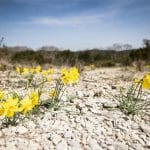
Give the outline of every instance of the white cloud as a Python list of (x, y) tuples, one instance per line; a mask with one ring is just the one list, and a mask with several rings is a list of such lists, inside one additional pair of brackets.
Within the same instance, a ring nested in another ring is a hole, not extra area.
[(36, 24), (46, 25), (51, 26), (75, 26), (94, 23), (101, 21), (102, 17), (101, 19), (101, 16), (95, 15), (93, 16), (81, 16), (65, 17), (58, 18), (56, 17), (41, 17), (33, 19), (33, 23)]
[[(31, 19), (28, 23), (34, 24), (37, 25), (55, 26), (83, 26), (93, 24), (101, 24), (105, 23), (105, 20), (109, 21), (106, 23), (109, 24), (109, 22), (111, 19), (119, 14), (119, 12), (123, 11), (124, 8), (129, 5), (136, 1), (134, 0), (129, 0), (123, 1), (117, 0), (113, 0), (114, 3), (108, 7), (102, 13), (101, 8), (101, 7), (95, 9), (91, 9), (87, 11), (83, 12), (79, 14), (67, 16), (60, 17), (50, 16), (45, 16), (35, 17)], [(51, 3), (56, 2), (68, 2), (69, 6), (71, 0), (52, 0), (50, 1)], [(87, 1), (85, 0), (72, 0), (72, 2), (76, 3), (80, 1)], [(40, 2), (45, 1), (49, 1), (47, 0), (38, 0), (36, 1)], [(25, 0), (21, 0), (19, 1), (25, 2)], [(35, 2), (36, 0), (31, 0), (33, 1), (31, 2)], [(20, 0), (16, 0), (14, 1), (18, 1)]]
[(56, 17), (48, 17), (44, 16), (32, 19), (31, 23), (32, 22), (34, 24), (39, 25), (56, 26), (76, 26), (87, 25), (92, 24), (101, 23), (105, 20), (104, 19), (110, 18), (108, 17), (113, 17), (115, 15), (116, 11), (112, 11), (108, 13), (102, 13), (86, 14), (80, 14), (72, 16)]

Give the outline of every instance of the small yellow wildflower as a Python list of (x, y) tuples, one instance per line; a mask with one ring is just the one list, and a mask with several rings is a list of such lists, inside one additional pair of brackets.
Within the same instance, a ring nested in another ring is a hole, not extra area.
[(47, 70), (42, 70), (42, 74), (44, 77), (47, 76), (48, 73)]
[(54, 72), (55, 71), (51, 68), (50, 68), (46, 71), (50, 74), (53, 74)]
[(39, 65), (34, 69), (35, 73), (39, 73), (41, 70), (41, 66)]
[(20, 109), (19, 109), (21, 113), (22, 111), (25, 116), (29, 111), (31, 111), (32, 110), (34, 106), (30, 97), (29, 96), (25, 96), (23, 100), (21, 100), (20, 105), (21, 103)]
[(20, 74), (21, 74), (23, 70), (21, 69), (23, 68), (17, 67), (16, 68), (16, 72)]
[(70, 76), (71, 80), (70, 78), (71, 82), (72, 83), (78, 82), (77, 81), (79, 77), (79, 73), (77, 68), (73, 67), (74, 68), (70, 68), (69, 72)]
[(30, 72), (29, 68), (25, 68), (27, 67), (23, 68), (23, 72), (21, 73), (25, 74), (28, 74)]
[(35, 92), (31, 92), (30, 95), (30, 97), (32, 101), (33, 106), (34, 106), (38, 105), (39, 99), (39, 94)]
[(69, 82), (69, 73), (67, 69), (65, 68), (64, 67), (61, 71), (61, 77), (60, 78), (64, 84), (68, 84)]
[(39, 101), (39, 94), (35, 92), (31, 92), (29, 95), (28, 97), (28, 95), (23, 98), (25, 99), (21, 100), (20, 104), (21, 104), (20, 108), (20, 112), (23, 112), (24, 116), (25, 115), (30, 111), (37, 105), (38, 105)]
[(73, 67), (73, 68), (68, 69), (70, 70), (65, 69), (65, 68), (61, 70), (61, 77), (60, 78), (64, 84), (72, 84), (77, 82), (79, 77), (79, 73), (77, 68)]
[(150, 74), (146, 74), (143, 79), (142, 86), (143, 89), (150, 89)]
[(14, 116), (15, 112), (18, 112), (18, 98), (14, 98), (11, 96), (10, 95), (5, 103), (4, 101), (1, 105), (3, 109), (4, 110), (0, 110), (3, 112), (2, 115), (9, 118)]

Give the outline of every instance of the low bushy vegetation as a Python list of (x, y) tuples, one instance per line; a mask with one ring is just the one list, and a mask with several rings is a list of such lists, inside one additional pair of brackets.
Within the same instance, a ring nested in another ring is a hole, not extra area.
[(93, 64), (97, 67), (101, 67), (102, 66), (107, 67), (118, 66), (127, 66), (135, 64), (137, 67), (137, 69), (141, 70), (142, 66), (140, 65), (145, 64), (143, 65), (148, 64), (150, 63), (150, 47), (146, 46), (138, 49), (121, 51), (109, 50), (102, 50), (96, 49), (81, 51), (73, 51), (69, 50), (59, 51), (51, 51), (41, 50), (35, 51), (27, 49), (28, 50), (20, 51), (13, 51), (10, 49), (6, 47), (4, 48), (0, 48), (0, 57), (1, 61), (2, 59), (14, 64), (14, 63), (25, 64), (51, 64), (56, 66), (65, 65), (74, 66), (78, 66), (78, 64), (83, 65), (88, 65)]

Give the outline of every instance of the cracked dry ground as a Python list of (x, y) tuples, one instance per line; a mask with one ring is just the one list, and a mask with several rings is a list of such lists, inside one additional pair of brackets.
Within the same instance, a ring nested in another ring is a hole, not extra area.
[[(27, 118), (22, 122), (20, 122), (17, 126), (6, 128), (0, 129), (0, 150), (10, 150), (46, 150), (52, 149), (61, 150), (129, 150), (143, 150), (150, 149), (150, 119), (149, 115), (139, 116), (128, 116), (123, 113), (117, 108), (118, 104), (118, 100), (117, 102), (112, 95), (118, 94), (120, 86), (127, 88), (131, 83), (133, 78), (139, 76), (143, 75), (145, 73), (137, 73), (133, 71), (129, 70), (124, 70), (120, 68), (105, 68), (101, 69), (97, 69), (89, 71), (82, 72), (78, 85), (67, 87), (63, 97), (61, 98), (60, 107), (57, 111), (51, 110), (43, 110), (43, 113), (36, 116), (32, 116), (31, 118)], [(7, 72), (3, 72), (5, 73), (0, 73), (1, 83), (0, 87), (9, 91), (13, 88), (18, 84), (18, 88), (16, 88), (17, 91), (21, 90), (18, 79), (12, 77), (8, 79), (6, 76)], [(47, 85), (44, 89), (48, 89)]]

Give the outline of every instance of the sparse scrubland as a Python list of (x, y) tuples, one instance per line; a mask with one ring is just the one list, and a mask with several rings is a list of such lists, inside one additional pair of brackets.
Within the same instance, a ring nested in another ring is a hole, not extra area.
[(34, 66), (39, 64), (42, 65), (50, 64), (56, 66), (60, 66), (64, 65), (71, 66), (83, 66), (93, 64), (97, 67), (128, 66), (136, 66), (138, 70), (142, 70), (142, 67), (147, 64), (150, 64), (150, 46), (145, 44), (146, 45), (142, 48), (137, 49), (120, 51), (110, 50), (102, 50), (96, 49), (80, 51), (62, 50), (64, 51), (47, 51), (43, 49), (42, 50), (34, 51), (27, 48), (19, 51), (19, 50), (15, 51), (14, 49), (8, 47), (0, 48), (0, 59), (2, 65), (3, 63), (5, 67), (10, 66), (15, 64), (26, 65)]
[(0, 55), (1, 60), (0, 71), (0, 129), (0, 149), (45, 149), (70, 150), (74, 149), (79, 150), (85, 149), (90, 150), (90, 149), (97, 150), (103, 149), (114, 150), (133, 150), (137, 149), (142, 150), (150, 148), (150, 68), (149, 64), (150, 58), (150, 50), (148, 46), (137, 50), (123, 51), (102, 51), (96, 50), (72, 52), (68, 50), (64, 51), (39, 51), (35, 52), (30, 50), (17, 52), (11, 51), (7, 48), (0, 48)]

